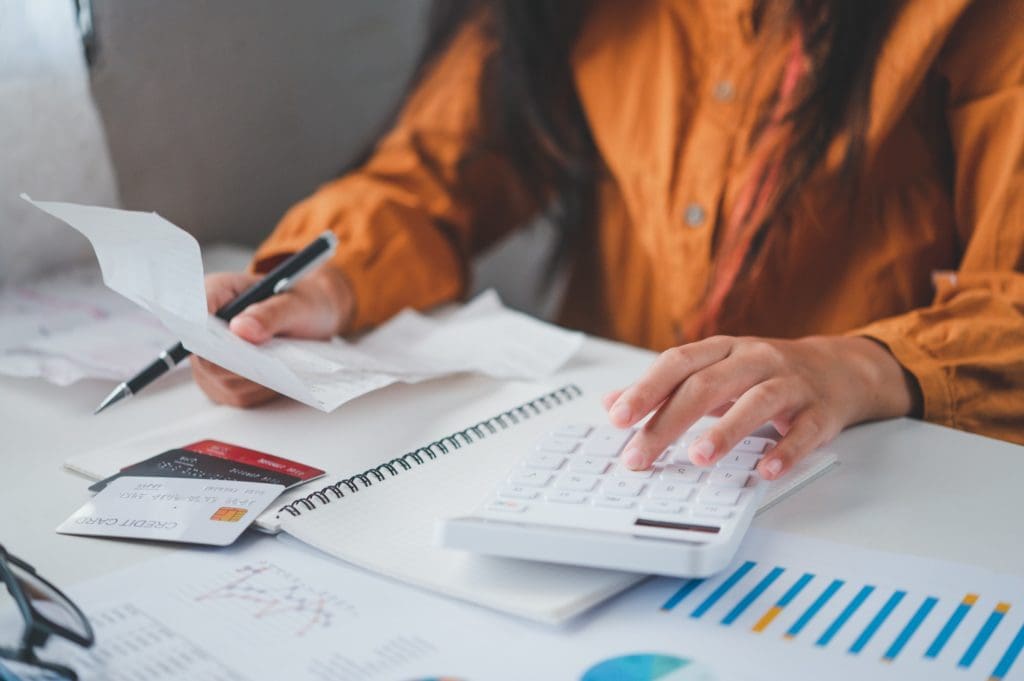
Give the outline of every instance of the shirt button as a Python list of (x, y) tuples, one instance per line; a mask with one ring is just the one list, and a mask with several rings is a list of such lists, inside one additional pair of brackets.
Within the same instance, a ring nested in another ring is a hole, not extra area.
[(735, 88), (732, 82), (727, 80), (717, 81), (713, 88), (712, 95), (717, 101), (724, 102), (732, 101), (736, 93)]
[(685, 223), (692, 228), (697, 228), (703, 225), (706, 219), (706, 212), (701, 205), (694, 203), (687, 206), (685, 210), (684, 217)]

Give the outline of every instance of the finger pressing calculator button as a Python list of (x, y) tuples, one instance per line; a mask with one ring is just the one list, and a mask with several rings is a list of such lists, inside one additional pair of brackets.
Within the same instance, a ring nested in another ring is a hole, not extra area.
[(499, 489), (499, 495), (506, 498), (510, 498), (523, 499), (527, 500), (536, 498), (538, 495), (538, 490), (529, 487), (509, 485)]
[(587, 496), (583, 493), (566, 490), (552, 491), (545, 494), (545, 499), (550, 502), (572, 504), (582, 504), (587, 500)]
[(512, 513), (526, 511), (527, 505), (520, 501), (509, 499), (495, 499), (487, 504), (486, 510)]
[(593, 490), (599, 479), (595, 476), (583, 474), (563, 474), (556, 479), (555, 484), (556, 488), (565, 490), (588, 491)]
[(554, 436), (572, 438), (585, 438), (594, 429), (590, 426), (585, 424), (567, 424), (558, 428), (554, 433)]
[(643, 512), (651, 513), (676, 514), (682, 512), (683, 508), (682, 504), (673, 501), (665, 500), (650, 500), (641, 503), (640, 507)]
[(642, 480), (628, 479), (610, 479), (604, 483), (602, 489), (605, 494), (611, 496), (617, 496), (636, 497), (644, 488), (644, 484)]
[(694, 488), (690, 485), (673, 481), (661, 481), (654, 484), (648, 494), (653, 499), (666, 499), (680, 501), (686, 501), (692, 494)]
[(751, 452), (760, 454), (765, 452), (776, 444), (776, 441), (768, 438), (752, 436), (744, 439), (734, 447), (735, 450)]
[(555, 436), (549, 436), (537, 444), (537, 449), (543, 452), (561, 453), (565, 454), (573, 452), (579, 444), (577, 440)]
[(733, 451), (718, 461), (716, 465), (717, 468), (728, 468), (749, 471), (754, 469), (759, 460), (759, 456), (751, 452)]
[(715, 505), (699, 505), (694, 510), (694, 515), (700, 517), (706, 517), (720, 519), (725, 519), (731, 517), (732, 513), (731, 509), (723, 506)]
[(606, 496), (596, 497), (593, 501), (593, 505), (610, 508), (623, 509), (633, 508), (634, 504), (634, 501), (628, 498), (617, 496), (604, 495)]
[(712, 505), (735, 505), (739, 499), (741, 493), (741, 489), (718, 487), (709, 487), (702, 490), (699, 496), (699, 501), (705, 504)]
[(604, 473), (608, 468), (610, 464), (608, 459), (588, 456), (579, 456), (571, 459), (568, 467), (572, 472), (595, 474), (599, 475)]
[(661, 462), (667, 462), (672, 461), (676, 453), (676, 447), (670, 446), (663, 450), (662, 452), (656, 460), (656, 461)]
[(514, 471), (508, 480), (515, 486), (544, 487), (549, 483), (553, 476), (549, 473), (538, 470), (529, 470), (526, 469)]
[(565, 460), (565, 457), (559, 454), (548, 452), (537, 452), (529, 455), (526, 459), (526, 465), (531, 468), (550, 470), (555, 470), (561, 467)]
[(690, 483), (695, 483), (699, 482), (702, 476), (702, 471), (693, 465), (686, 465), (677, 464), (664, 467), (659, 476), (663, 480)]
[(746, 484), (749, 475), (745, 472), (727, 469), (718, 469), (712, 471), (709, 475), (707, 484), (719, 487), (740, 488)]
[(583, 445), (582, 453), (593, 456), (616, 457), (633, 435), (633, 429), (619, 429), (605, 426), (597, 428), (588, 436)]
[(614, 469), (613, 473), (616, 477), (625, 478), (644, 479), (651, 478), (655, 472), (655, 468), (648, 468), (644, 470), (633, 470), (619, 463)]

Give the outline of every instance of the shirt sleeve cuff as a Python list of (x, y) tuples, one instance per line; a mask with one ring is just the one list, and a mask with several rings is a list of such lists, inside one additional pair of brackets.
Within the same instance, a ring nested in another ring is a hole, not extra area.
[(915, 343), (903, 329), (903, 319), (898, 317), (879, 321), (849, 332), (845, 335), (867, 337), (884, 345), (905, 370), (917, 380), (923, 401), (923, 420), (956, 428), (952, 388), (945, 369), (926, 349)]

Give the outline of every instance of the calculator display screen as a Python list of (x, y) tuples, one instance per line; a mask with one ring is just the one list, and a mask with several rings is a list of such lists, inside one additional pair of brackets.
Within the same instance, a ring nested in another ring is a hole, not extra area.
[(637, 526), (662, 528), (709, 533), (719, 533), (721, 528), (714, 526), (686, 523), (680, 523), (667, 521), (639, 518), (634, 522)]

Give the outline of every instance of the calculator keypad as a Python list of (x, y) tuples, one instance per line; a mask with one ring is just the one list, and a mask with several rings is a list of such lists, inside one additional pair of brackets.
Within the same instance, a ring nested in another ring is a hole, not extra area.
[(497, 496), (484, 508), (505, 513), (518, 513), (531, 508), (547, 508), (553, 513), (560, 508), (592, 506), (605, 513), (618, 512), (635, 516), (675, 517), (690, 516), (708, 524), (721, 525), (735, 516), (746, 501), (745, 489), (757, 483), (757, 474), (753, 472), (760, 458), (776, 444), (773, 439), (753, 436), (746, 438), (712, 467), (698, 467), (688, 460), (688, 447), (699, 432), (689, 432), (664, 451), (652, 467), (642, 471), (632, 471), (618, 457), (635, 433), (634, 429), (619, 429), (604, 425), (566, 424), (545, 435), (511, 472), (507, 480), (497, 491)]

